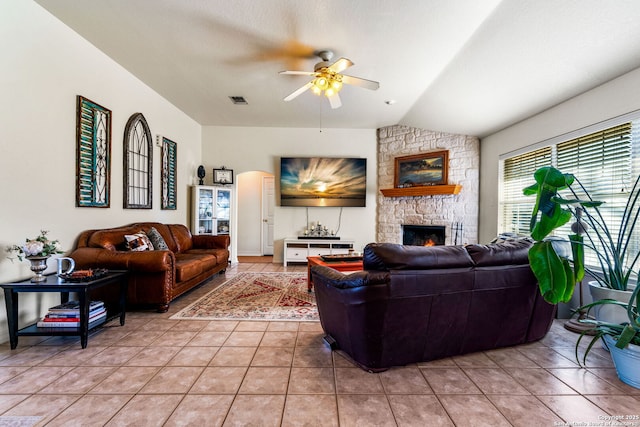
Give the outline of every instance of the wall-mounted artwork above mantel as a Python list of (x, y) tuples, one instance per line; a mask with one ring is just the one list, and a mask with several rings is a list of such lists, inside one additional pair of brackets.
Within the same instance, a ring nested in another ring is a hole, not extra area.
[(448, 151), (444, 150), (399, 157), (395, 158), (395, 165), (394, 188), (403, 188), (428, 185), (446, 185), (448, 177)]

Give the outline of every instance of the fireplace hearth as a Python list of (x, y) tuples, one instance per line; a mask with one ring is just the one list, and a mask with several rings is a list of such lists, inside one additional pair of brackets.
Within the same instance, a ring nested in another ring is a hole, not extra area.
[(445, 245), (445, 226), (423, 225), (402, 225), (402, 241), (403, 245), (427, 246)]

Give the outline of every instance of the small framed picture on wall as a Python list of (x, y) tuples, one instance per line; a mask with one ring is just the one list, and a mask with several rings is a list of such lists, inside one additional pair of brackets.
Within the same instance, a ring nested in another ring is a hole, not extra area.
[(222, 168), (218, 169), (213, 169), (213, 184), (233, 184), (233, 169), (227, 169), (223, 166)]

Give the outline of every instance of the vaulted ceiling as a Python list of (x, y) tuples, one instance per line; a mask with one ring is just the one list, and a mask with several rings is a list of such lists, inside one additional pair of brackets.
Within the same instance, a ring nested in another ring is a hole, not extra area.
[[(241, 126), (372, 128), (397, 124), (483, 137), (639, 67), (640, 61), (640, 1), (627, 0), (263, 0), (35, 0), (47, 10), (202, 125)], [(282, 99), (311, 79), (304, 76), (279, 75), (279, 70), (311, 70), (319, 59), (311, 54), (318, 49), (331, 49), (335, 59), (346, 56), (356, 64), (343, 73), (381, 82), (377, 92), (346, 85), (340, 93), (343, 107), (331, 110), (327, 99), (306, 92), (288, 103)], [(233, 105), (228, 96), (244, 96), (249, 105)]]

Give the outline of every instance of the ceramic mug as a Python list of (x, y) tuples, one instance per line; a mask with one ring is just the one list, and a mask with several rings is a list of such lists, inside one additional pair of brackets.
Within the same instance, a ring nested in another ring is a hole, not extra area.
[[(75, 266), (75, 262), (73, 258), (67, 257), (59, 257), (61, 258), (57, 258), (57, 275), (69, 274), (74, 271)], [(63, 269), (65, 262), (69, 265), (66, 271), (64, 270)]]

